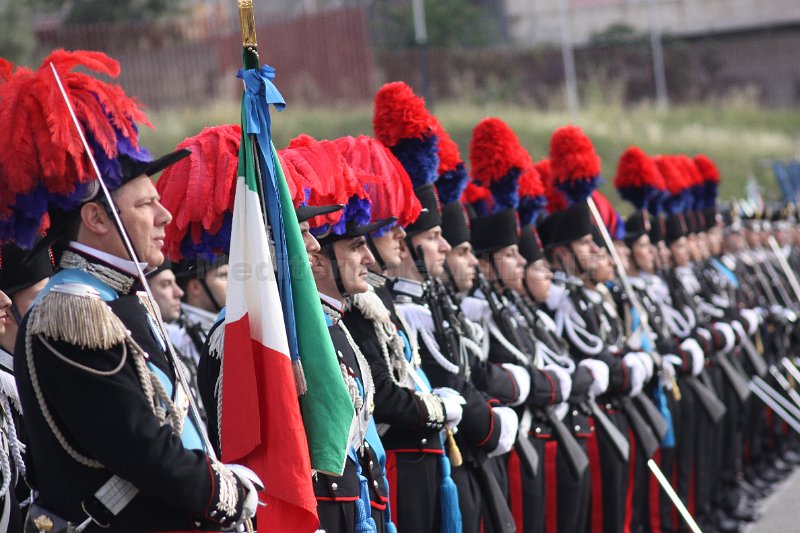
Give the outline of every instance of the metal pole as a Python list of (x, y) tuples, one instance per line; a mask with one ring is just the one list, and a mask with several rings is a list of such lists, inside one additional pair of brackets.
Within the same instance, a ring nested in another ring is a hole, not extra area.
[(580, 107), (577, 86), (577, 82), (574, 52), (570, 27), (570, 22), (568, 0), (559, 0), (559, 15), (561, 35), (562, 55), (564, 65), (565, 79), (565, 86), (567, 97), (568, 109), (573, 121), (578, 121), (580, 117)]
[(648, 0), (648, 11), (652, 54), (657, 106), (659, 111), (663, 112), (668, 110), (668, 99), (665, 70), (661, 31), (658, 16), (656, 0)]
[(419, 49), (419, 66), (422, 89), (422, 96), (425, 98), (428, 109), (432, 109), (433, 105), (430, 84), (430, 76), (427, 27), (424, 4), (424, 0), (412, 0), (412, 7), (415, 37), (415, 41)]

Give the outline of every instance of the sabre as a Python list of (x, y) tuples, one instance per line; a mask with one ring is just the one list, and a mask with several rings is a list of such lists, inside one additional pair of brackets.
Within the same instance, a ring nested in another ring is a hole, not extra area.
[[(646, 313), (637, 295), (634, 291), (623, 265), (596, 205), (593, 198), (589, 195), (587, 202), (605, 243), (608, 248), (614, 262), (624, 289), (631, 303), (636, 310), (640, 318), (640, 323), (646, 336), (652, 342), (655, 338), (654, 334), (648, 322)], [(657, 366), (662, 369), (662, 374), (668, 386), (672, 390), (675, 400), (680, 400), (680, 393), (674, 373), (663, 371), (664, 367), (661, 355), (654, 349), (649, 353)]]
[[(217, 458), (208, 436), (203, 422), (189, 388), (182, 367), (166, 332), (165, 326), (159, 313), (154, 313), (158, 330), (165, 344), (170, 361), (175, 370), (178, 384), (184, 391), (187, 397), (189, 405), (189, 412), (202, 439), (207, 454), (213, 461)], [(50, 66), (59, 89), (92, 167), (105, 199), (110, 206), (115, 206), (111, 193), (107, 187), (75, 113), (71, 102), (65, 90), (55, 65), (51, 61)], [(137, 276), (145, 291), (151, 309), (159, 309), (153, 296), (137, 255), (134, 249), (116, 208), (109, 210), (126, 250), (136, 269)]]
[(793, 270), (791, 269), (774, 236), (770, 235), (768, 239), (769, 244), (776, 256), (781, 267), (789, 281), (795, 294), (797, 301), (800, 302), (800, 284)]
[(779, 404), (763, 389), (757, 385), (753, 380), (748, 385), (753, 393), (758, 397), (783, 420), (789, 425), (790, 425), (795, 432), (800, 433), (800, 423), (795, 419)]
[(754, 378), (753, 383), (762, 389), (767, 393), (778, 403), (793, 417), (798, 420), (800, 420), (800, 409), (785, 398), (776, 390), (761, 378)]
[(677, 494), (671, 486), (658, 466), (653, 459), (649, 459), (647, 463), (648, 467), (656, 478), (663, 489), (667, 494), (670, 499), (679, 511), (689, 527), (695, 533), (702, 533), (699, 527)]

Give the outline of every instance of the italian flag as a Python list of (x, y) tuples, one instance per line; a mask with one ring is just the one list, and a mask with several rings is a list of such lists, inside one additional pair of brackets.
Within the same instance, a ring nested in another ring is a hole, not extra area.
[(270, 249), (254, 165), (253, 142), (244, 132), (240, 151), (239, 172), (233, 214), (229, 261), (222, 384), (221, 429), (222, 462), (243, 464), (258, 474), (266, 487), (259, 497), (267, 506), (258, 508), (258, 530), (281, 533), (311, 532), (317, 529), (316, 503), (311, 483), (311, 467), (306, 435), (300, 409), (281, 300)]

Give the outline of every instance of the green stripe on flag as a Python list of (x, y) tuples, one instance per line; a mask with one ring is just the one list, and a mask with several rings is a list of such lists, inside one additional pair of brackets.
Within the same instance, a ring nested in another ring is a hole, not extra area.
[(299, 354), (307, 384), (307, 392), (300, 399), (302, 412), (311, 459), (311, 466), (315, 470), (336, 475), (343, 473), (347, 452), (349, 432), (354, 414), (354, 408), (344, 381), (326, 323), (286, 180), (273, 145), (272, 156), (275, 163), (283, 212), (287, 248), (291, 271), (291, 282), (294, 305)]

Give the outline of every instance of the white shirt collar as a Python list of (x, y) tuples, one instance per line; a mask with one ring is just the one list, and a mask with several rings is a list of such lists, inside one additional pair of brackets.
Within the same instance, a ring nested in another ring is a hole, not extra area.
[[(138, 276), (136, 265), (133, 261), (123, 259), (116, 256), (75, 241), (71, 241), (68, 246), (75, 250), (91, 256), (113, 266), (121, 271), (134, 277)], [(140, 262), (139, 265), (144, 273), (148, 267), (147, 263)]]
[(334, 309), (340, 313), (344, 311), (344, 307), (341, 301), (337, 299), (322, 293), (318, 292), (320, 299), (326, 303)]

